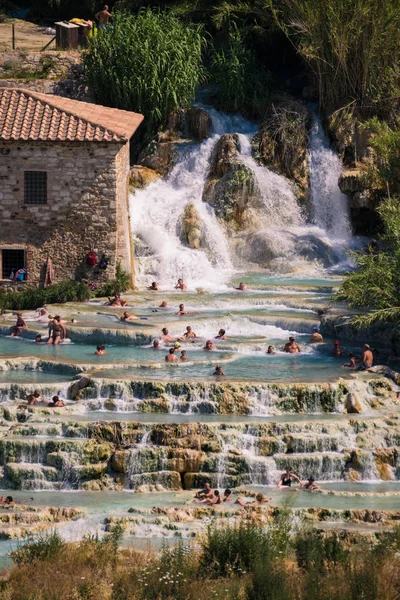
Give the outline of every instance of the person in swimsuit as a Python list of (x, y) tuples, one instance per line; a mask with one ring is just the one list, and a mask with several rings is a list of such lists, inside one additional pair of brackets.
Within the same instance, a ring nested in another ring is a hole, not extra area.
[(224, 493), (223, 502), (230, 502), (231, 500), (231, 493), (232, 493), (230, 489), (225, 489)]
[(59, 398), (59, 396), (53, 396), (52, 401), (46, 406), (51, 407), (65, 407), (66, 405), (64, 401)]
[(98, 345), (96, 348), (95, 355), (105, 355), (107, 354), (104, 345)]
[(363, 350), (362, 361), (361, 365), (358, 368), (359, 371), (364, 370), (366, 370), (372, 367), (373, 363), (373, 354), (369, 345), (368, 344), (364, 344)]
[(171, 348), (170, 347), (169, 352), (165, 357), (165, 361), (169, 363), (177, 362), (179, 360), (177, 356), (175, 354), (175, 348)]
[(174, 339), (169, 333), (169, 331), (165, 326), (162, 330), (162, 340), (165, 341), (173, 341)]
[(273, 346), (269, 345), (267, 350), (267, 354), (272, 354), (272, 355), (276, 354), (276, 352)]
[(220, 329), (217, 336), (216, 335), (215, 339), (226, 340), (227, 338), (225, 334), (225, 330), (224, 329)]
[(289, 338), (289, 342), (286, 343), (284, 348), (284, 352), (293, 354), (296, 353), (300, 353), (301, 351), (300, 345), (296, 342), (294, 337), (292, 336), (290, 337)]
[(291, 487), (292, 483), (292, 480), (296, 480), (301, 486), (302, 483), (298, 476), (293, 473), (290, 469), (286, 469), (286, 471), (281, 475), (280, 480), (277, 487), (280, 488), (284, 487), (287, 488)]
[(198, 491), (195, 496), (193, 500), (201, 500), (205, 498), (211, 498), (213, 494), (211, 487), (209, 482), (206, 482), (203, 489)]
[(35, 499), (32, 497), (27, 499), (23, 501), (21, 500), (16, 500), (11, 496), (6, 496), (8, 497), (2, 496), (0, 496), (0, 504), (6, 505), (17, 504), (17, 503), (20, 504), (26, 501), (27, 500), (33, 501)]
[(154, 281), (147, 289), (150, 291), (158, 291), (158, 286), (157, 282)]
[(183, 281), (183, 279), (178, 279), (177, 286), (176, 284), (175, 289), (179, 289), (183, 291), (187, 290), (187, 286), (186, 285)]
[(57, 345), (66, 338), (66, 328), (62, 325), (61, 321), (60, 316), (56, 315), (49, 325), (49, 337), (46, 343), (50, 345), (52, 344)]
[(158, 350), (162, 348), (160, 348), (160, 344), (159, 340), (154, 340), (153, 343), (153, 349)]
[(323, 337), (320, 332), (319, 327), (314, 327), (313, 330), (313, 332), (310, 337), (310, 343), (323, 343)]
[(270, 502), (270, 498), (264, 497), (263, 493), (258, 493), (256, 496), (255, 500), (249, 502), (245, 502), (243, 499), (239, 498), (235, 501), (235, 504), (239, 504), (241, 506), (260, 505), (264, 503)]
[(25, 321), (22, 317), (22, 312), (18, 312), (17, 315), (17, 319), (16, 324), (11, 334), (11, 337), (20, 336), (25, 328), (26, 329), (27, 329), (27, 325)]
[(222, 503), (221, 495), (220, 494), (219, 490), (215, 490), (214, 493), (213, 497), (207, 500), (206, 503), (210, 505), (218, 505)]
[(179, 307), (179, 311), (177, 313), (178, 316), (188, 315), (189, 314), (185, 309), (184, 304), (180, 304)]
[(186, 328), (186, 332), (183, 334), (183, 338), (196, 338), (197, 336), (195, 332), (193, 332), (191, 326), (187, 326)]
[(125, 310), (123, 314), (120, 318), (121, 321), (127, 321), (134, 320), (138, 319), (138, 317), (134, 315), (130, 314), (126, 311)]
[(349, 363), (341, 365), (343, 366), (341, 367), (345, 367), (349, 368), (354, 369), (356, 368), (356, 359), (354, 355), (354, 353), (350, 353), (349, 356)]
[(35, 343), (44, 343), (44, 339), (43, 341), (41, 334), (37, 334), (35, 338)]
[(34, 406), (41, 396), (40, 392), (36, 390), (35, 391), (27, 396), (27, 400), (28, 406)]
[(224, 376), (226, 375), (223, 370), (221, 366), (220, 365), (216, 365), (215, 370), (213, 374), (215, 376)]
[(308, 478), (307, 482), (303, 483), (301, 487), (306, 490), (311, 491), (320, 489), (320, 485), (319, 487), (315, 482), (314, 476), (313, 478), (312, 476)]
[(335, 341), (334, 344), (334, 346), (331, 352), (331, 356), (337, 358), (341, 358), (343, 355), (343, 350), (340, 348), (339, 341)]
[(167, 308), (167, 301), (164, 300), (159, 307), (160, 308)]
[(180, 360), (183, 361), (187, 361), (188, 359), (187, 353), (184, 349), (182, 352), (181, 350)]
[(215, 350), (215, 346), (213, 344), (211, 340), (207, 340), (205, 345), (203, 349), (203, 350), (207, 351), (211, 351)]
[(240, 282), (238, 287), (234, 289), (236, 289), (240, 291), (245, 291), (246, 287), (244, 283), (242, 282)]

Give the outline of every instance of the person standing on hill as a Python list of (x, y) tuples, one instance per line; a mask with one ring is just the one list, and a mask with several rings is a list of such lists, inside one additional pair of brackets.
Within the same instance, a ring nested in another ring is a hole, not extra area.
[(108, 26), (109, 24), (109, 19), (113, 17), (109, 11), (109, 9), (108, 5), (105, 5), (102, 11), (99, 11), (95, 16), (95, 17), (99, 22), (99, 29), (101, 29)]

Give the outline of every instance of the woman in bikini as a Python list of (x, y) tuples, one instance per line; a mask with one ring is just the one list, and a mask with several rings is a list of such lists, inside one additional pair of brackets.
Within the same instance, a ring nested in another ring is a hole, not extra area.
[(17, 321), (12, 333), (11, 334), (12, 337), (19, 336), (21, 335), (24, 329), (27, 329), (27, 325), (25, 321), (22, 317), (22, 313), (18, 311), (17, 316)]
[(58, 345), (60, 342), (66, 338), (66, 330), (61, 321), (60, 316), (56, 315), (50, 324), (49, 329), (49, 337), (47, 343), (48, 344)]

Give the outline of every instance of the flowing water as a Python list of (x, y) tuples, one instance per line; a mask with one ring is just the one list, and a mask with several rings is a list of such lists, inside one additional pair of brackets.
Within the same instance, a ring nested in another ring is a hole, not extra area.
[[(69, 342), (56, 347), (33, 343), (36, 333), (45, 334), (47, 324), (39, 323), (35, 314), (25, 315), (29, 326), (22, 339), (7, 337), (16, 316), (4, 315), (0, 324), (0, 394), (2, 414), (0, 444), (3, 490), (25, 500), (35, 492), (33, 504), (82, 507), (86, 515), (77, 520), (56, 525), (66, 539), (79, 539), (86, 532), (103, 534), (108, 515), (132, 519), (126, 540), (191, 537), (208, 523), (163, 525), (153, 508), (184, 507), (193, 494), (187, 488), (202, 486), (206, 479), (219, 488), (242, 486), (267, 493), (278, 506), (289, 500), (293, 508), (320, 507), (330, 510), (369, 508), (400, 510), (398, 448), (400, 425), (395, 411), (397, 386), (369, 376), (359, 379), (331, 356), (332, 338), (319, 345), (309, 343), (312, 328), (319, 323), (317, 309), (327, 307), (347, 260), (343, 250), (360, 242), (352, 237), (348, 204), (337, 184), (341, 166), (339, 159), (330, 147), (317, 115), (313, 115), (309, 151), (311, 211), (299, 203), (293, 183), (253, 160), (251, 140), (257, 126), (241, 117), (225, 115), (207, 107), (214, 127), (211, 137), (200, 144), (186, 142), (179, 144), (179, 160), (169, 176), (154, 182), (130, 196), (131, 229), (136, 245), (136, 274), (139, 291), (128, 295), (128, 311), (137, 315), (135, 321), (121, 322), (122, 310), (105, 306), (101, 300), (52, 308), (65, 318)], [(213, 154), (221, 134), (238, 134), (240, 150), (238, 160), (254, 173), (257, 196), (247, 228), (239, 233), (220, 221), (203, 196)], [(303, 479), (312, 474), (328, 493), (316, 494), (273, 489), (283, 469), (291, 468)], [(202, 248), (193, 250), (185, 244), (182, 229), (183, 213), (189, 202), (195, 206), (203, 224)], [(45, 408), (24, 409), (21, 403), (34, 386), (46, 398), (58, 393), (68, 405), (54, 414)], [(161, 328), (167, 327), (174, 340), (181, 337), (178, 353), (185, 350), (189, 360), (168, 366), (164, 358), (172, 342), (162, 340)], [(302, 354), (292, 356), (282, 351), (290, 334), (301, 344)], [(345, 405), (349, 392), (360, 401), (362, 414), (346, 414)], [(88, 375), (90, 384), (71, 399), (71, 384)], [(361, 353), (361, 344), (341, 339), (345, 352)], [(189, 287), (185, 293), (172, 289), (180, 276)], [(188, 324), (196, 332), (196, 339), (182, 338)], [(94, 352), (97, 344), (106, 344), (107, 355), (97, 356)], [(154, 280), (159, 282), (160, 292), (142, 289)], [(213, 375), (217, 362), (227, 374), (222, 379)], [(203, 348), (207, 338), (216, 346), (210, 353)], [(183, 301), (188, 315), (177, 316), (178, 307)], [(216, 339), (220, 327), (226, 330), (227, 339)], [(237, 290), (239, 282), (246, 283), (246, 291)], [(160, 350), (152, 348), (155, 339), (160, 340)], [(267, 347), (274, 346), (276, 354), (267, 354)], [(0, 545), (0, 561), (7, 543)], [(260, 262), (260, 247), (267, 258)], [(131, 493), (140, 485), (143, 493)]]

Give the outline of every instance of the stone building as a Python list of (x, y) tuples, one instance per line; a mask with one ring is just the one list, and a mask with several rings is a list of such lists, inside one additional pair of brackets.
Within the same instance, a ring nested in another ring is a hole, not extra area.
[[(133, 265), (128, 207), (129, 141), (143, 119), (143, 115), (21, 89), (0, 89), (0, 274), (2, 279), (8, 279), (11, 272), (23, 267), (27, 269), (27, 281), (39, 285), (43, 280), (47, 258), (51, 259), (54, 269), (54, 280), (88, 278), (113, 279), (118, 262), (132, 273)], [(109, 266), (103, 272), (89, 265), (87, 257), (91, 251), (99, 258), (104, 255)]]

